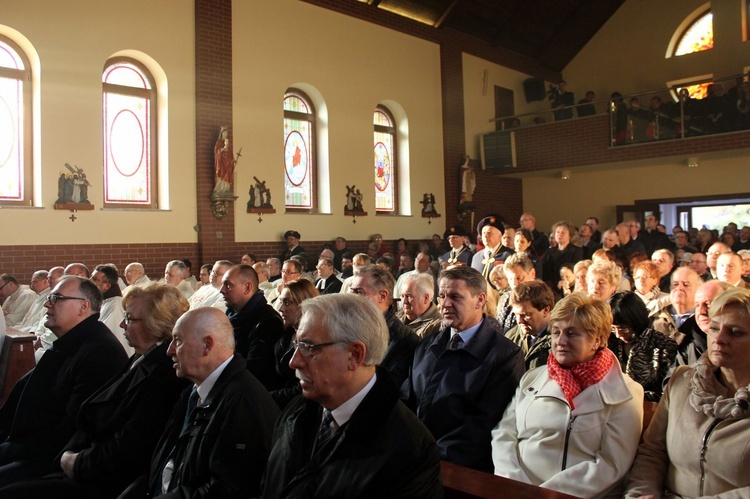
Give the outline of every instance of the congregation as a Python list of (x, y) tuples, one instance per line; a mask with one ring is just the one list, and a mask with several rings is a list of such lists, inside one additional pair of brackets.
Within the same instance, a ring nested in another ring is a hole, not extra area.
[[(594, 216), (582, 223), (556, 222), (549, 233), (540, 231), (533, 213), (524, 213), (514, 225), (491, 213), (480, 220), (475, 235), (458, 224), (413, 248), (402, 238), (390, 249), (376, 233), (365, 252), (353, 254), (342, 236), (317, 251), (306, 251), (296, 230), (284, 232), (285, 252), (263, 260), (248, 251), (237, 263), (225, 259), (202, 265), (196, 278), (189, 259), (170, 259), (160, 280), (148, 275), (142, 263), (132, 262), (121, 272), (112, 264), (72, 263), (34, 272), (27, 286), (10, 272), (0, 275), (0, 334), (34, 334), (36, 367), (20, 379), (0, 410), (0, 497), (294, 497), (375, 496), (442, 497), (440, 460), (580, 497), (743, 496), (750, 494), (750, 455), (738, 441), (750, 434), (750, 228), (730, 223), (721, 232), (674, 227), (670, 236), (655, 212), (605, 229)], [(660, 403), (643, 437), (644, 402)]]

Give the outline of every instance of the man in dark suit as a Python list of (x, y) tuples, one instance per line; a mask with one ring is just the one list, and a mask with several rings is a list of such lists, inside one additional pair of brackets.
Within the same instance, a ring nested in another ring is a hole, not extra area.
[(417, 347), (410, 376), (401, 389), (402, 397), (436, 438), (442, 459), (464, 466), (491, 473), (493, 469), (491, 454), (491, 431), (500, 420), (506, 407), (513, 397), (519, 381), (525, 370), (523, 354), (519, 347), (503, 336), (497, 321), (483, 315), (487, 283), (474, 268), (458, 267), (444, 271), (440, 279), (440, 293), (443, 327), (436, 335), (424, 339)]
[(482, 251), (478, 251), (473, 257), (470, 266), (480, 272), (485, 279), (489, 280), (489, 275), (494, 266), (502, 264), (510, 255), (514, 253), (513, 249), (503, 246), (501, 239), (504, 231), (504, 227), (502, 219), (496, 215), (491, 215), (482, 219), (477, 226), (477, 232), (481, 235), (484, 248)]
[(286, 407), (276, 424), (273, 447), (266, 470), (263, 497), (398, 497), (425, 498), (442, 497), (439, 456), (434, 440), (422, 423), (398, 399), (398, 391), (391, 381), (388, 372), (377, 366), (387, 352), (388, 332), (382, 313), (368, 299), (350, 294), (332, 294), (309, 299), (302, 303), (303, 313), (290, 366), (297, 371), (303, 393)]
[(419, 341), (418, 336), (396, 316), (396, 308), (393, 302), (392, 292), (395, 285), (395, 280), (390, 272), (376, 265), (371, 264), (360, 268), (352, 281), (349, 292), (363, 296), (375, 304), (384, 316), (389, 332), (388, 350), (380, 365), (391, 374), (396, 386), (400, 386), (408, 376), (416, 346)]
[(121, 344), (104, 324), (98, 321), (102, 295), (94, 283), (82, 278), (70, 276), (62, 279), (46, 299), (47, 317), (45, 324), (57, 337), (51, 348), (43, 354), (36, 367), (19, 380), (0, 411), (0, 476), (0, 486), (41, 476), (54, 471), (55, 458), (74, 433), (80, 405), (96, 390), (125, 366), (128, 358)]
[(315, 281), (315, 285), (321, 294), (330, 294), (340, 292), (343, 283), (335, 274), (335, 269), (333, 264), (333, 260), (329, 258), (321, 257), (318, 261), (317, 269), (319, 278)]
[(450, 251), (446, 252), (442, 257), (442, 268), (457, 265), (470, 265), (471, 263), (473, 254), (469, 247), (464, 242), (464, 238), (467, 234), (463, 227), (459, 225), (455, 225), (448, 228), (444, 234), (444, 237), (447, 241), (450, 247)]
[(300, 233), (294, 230), (289, 230), (284, 233), (283, 237), (288, 247), (282, 253), (279, 261), (284, 262), (293, 256), (300, 255), (304, 257), (306, 261), (309, 260), (305, 251), (299, 244), (299, 241), (301, 237)]
[(275, 369), (274, 346), (284, 333), (283, 321), (280, 316), (267, 302), (263, 292), (258, 291), (258, 278), (254, 269), (246, 265), (234, 265), (223, 275), (221, 291), (227, 305), (226, 315), (233, 327), (237, 353), (247, 362), (247, 368), (269, 391), (279, 388), (276, 384), (278, 380)]
[(120, 497), (125, 498), (241, 497), (256, 496), (260, 491), (260, 482), (270, 452), (273, 426), (278, 414), (278, 408), (268, 392), (246, 368), (244, 360), (234, 352), (234, 336), (231, 323), (222, 312), (214, 308), (202, 308), (187, 312), (176, 323), (167, 354), (172, 357), (177, 376), (193, 382), (194, 386), (185, 390), (175, 408), (152, 457), (149, 475), (136, 480)]
[(175, 322), (189, 307), (187, 300), (176, 287), (153, 282), (146, 286), (131, 288), (124, 298), (125, 318), (122, 322), (128, 342), (136, 350), (127, 366), (82, 404), (78, 415), (77, 430), (58, 459), (62, 471), (38, 480), (18, 483), (4, 489), (0, 493), (3, 498), (57, 499), (61, 497), (89, 497), (106, 498), (115, 497), (136, 478), (148, 471), (148, 463), (165, 425), (181, 393), (188, 385), (187, 381), (176, 377), (170, 357), (166, 355)]

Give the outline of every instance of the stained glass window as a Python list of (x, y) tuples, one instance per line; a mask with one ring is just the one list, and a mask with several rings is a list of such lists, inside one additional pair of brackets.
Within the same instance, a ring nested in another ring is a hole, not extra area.
[(104, 205), (112, 207), (134, 206), (150, 208), (156, 208), (156, 132), (154, 111), (156, 107), (156, 97), (153, 79), (144, 66), (131, 59), (119, 59), (109, 62), (103, 74), (104, 179)]
[(31, 201), (31, 80), (31, 72), (28, 60), (23, 52), (9, 39), (0, 36), (0, 132), (0, 194), (0, 204), (30, 205)]
[(712, 13), (709, 11), (696, 19), (684, 32), (677, 43), (674, 55), (678, 56), (711, 49), (714, 43), (712, 17)]
[(288, 89), (283, 101), (284, 117), (284, 164), (285, 206), (288, 211), (314, 211), (315, 207), (316, 166), (315, 143), (315, 111), (311, 100), (304, 93), (297, 89)]
[(397, 213), (396, 169), (395, 140), (396, 135), (395, 122), (390, 112), (384, 106), (378, 106), (373, 115), (374, 133), (374, 174), (376, 213)]

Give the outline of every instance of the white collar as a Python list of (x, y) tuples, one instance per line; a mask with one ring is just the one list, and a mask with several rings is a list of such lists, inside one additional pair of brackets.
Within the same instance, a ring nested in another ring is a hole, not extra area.
[(230, 362), (234, 356), (231, 356), (217, 367), (202, 383), (197, 386), (197, 390), (201, 404), (205, 401), (210, 392), (221, 374)]
[(373, 373), (373, 375), (369, 382), (356, 394), (348, 400), (335, 409), (331, 411), (331, 413), (337, 426), (340, 427), (347, 423), (360, 404), (375, 384), (377, 377), (376, 373)]

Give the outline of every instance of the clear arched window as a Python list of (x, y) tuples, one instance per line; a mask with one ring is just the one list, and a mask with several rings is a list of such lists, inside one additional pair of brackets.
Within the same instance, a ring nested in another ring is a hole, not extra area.
[(9, 38), (0, 35), (0, 204), (13, 205), (30, 205), (32, 188), (32, 91), (31, 86), (32, 74), (28, 58), (20, 48)]
[(108, 61), (102, 76), (103, 88), (104, 173), (104, 206), (115, 207), (157, 208), (156, 192), (157, 164), (156, 88), (153, 77), (143, 65), (133, 59), (118, 58)]
[(312, 212), (316, 209), (315, 194), (317, 179), (317, 171), (315, 145), (315, 125), (316, 119), (314, 107), (309, 97), (299, 89), (289, 88), (285, 94), (283, 103), (284, 117), (284, 166), (285, 206), (287, 211), (303, 211)]
[(678, 56), (712, 49), (714, 44), (713, 29), (713, 17), (710, 10), (704, 12), (695, 19), (682, 32), (677, 41), (673, 55)]
[(378, 106), (375, 111), (373, 117), (374, 133), (373, 137), (374, 147), (374, 175), (375, 191), (376, 213), (391, 214), (398, 212), (397, 189), (397, 168), (395, 119), (390, 111), (383, 106)]

